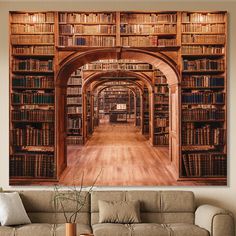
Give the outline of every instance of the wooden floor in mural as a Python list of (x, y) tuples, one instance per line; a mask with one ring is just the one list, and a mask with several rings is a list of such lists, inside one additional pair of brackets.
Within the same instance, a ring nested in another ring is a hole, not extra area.
[(93, 183), (97, 175), (100, 175), (96, 183), (97, 186), (141, 186), (174, 185), (206, 185), (206, 183), (199, 183), (187, 181), (177, 183), (174, 170), (169, 160), (168, 147), (152, 147), (147, 139), (141, 134), (139, 129), (132, 124), (114, 124), (104, 123), (97, 128), (88, 142), (83, 147), (69, 146), (68, 149), (68, 166), (61, 176), (59, 184), (64, 185), (72, 185), (72, 181), (76, 185), (80, 185), (82, 173), (84, 172), (84, 185), (89, 186)]

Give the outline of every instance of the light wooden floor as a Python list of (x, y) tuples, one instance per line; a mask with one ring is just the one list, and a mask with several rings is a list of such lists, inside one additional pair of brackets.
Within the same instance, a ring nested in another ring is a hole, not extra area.
[(59, 184), (66, 185), (80, 185), (83, 171), (84, 173), (84, 186), (90, 186), (93, 182), (98, 174), (100, 173), (99, 177), (96, 183), (97, 186), (146, 186), (169, 185), (191, 185), (191, 182), (177, 182), (174, 174), (175, 170), (172, 168), (168, 155), (168, 148), (153, 148), (150, 144), (140, 132), (138, 129), (131, 124), (113, 124), (103, 123), (97, 128), (88, 142), (82, 147), (70, 146), (68, 149), (68, 166), (61, 176)]

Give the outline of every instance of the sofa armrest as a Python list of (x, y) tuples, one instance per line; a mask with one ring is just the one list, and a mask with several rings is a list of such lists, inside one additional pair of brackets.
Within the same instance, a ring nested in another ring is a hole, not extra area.
[(234, 219), (232, 213), (221, 208), (209, 205), (202, 205), (197, 208), (197, 209), (195, 213), (195, 224), (209, 231), (211, 236), (235, 236), (234, 229), (235, 231), (234, 224)]

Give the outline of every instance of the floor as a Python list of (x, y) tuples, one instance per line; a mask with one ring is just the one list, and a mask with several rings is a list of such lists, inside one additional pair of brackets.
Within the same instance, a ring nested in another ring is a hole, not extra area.
[(80, 185), (82, 181), (84, 186), (91, 186), (96, 181), (95, 185), (100, 186), (143, 186), (172, 185), (191, 185), (194, 183), (188, 182), (177, 182), (176, 179), (175, 171), (169, 161), (168, 152), (168, 148), (164, 147), (160, 148), (152, 147), (147, 139), (141, 134), (139, 129), (130, 123), (112, 124), (106, 123), (102, 123), (95, 131), (84, 147), (73, 146), (68, 147), (68, 165), (61, 177), (59, 183), (63, 185)]

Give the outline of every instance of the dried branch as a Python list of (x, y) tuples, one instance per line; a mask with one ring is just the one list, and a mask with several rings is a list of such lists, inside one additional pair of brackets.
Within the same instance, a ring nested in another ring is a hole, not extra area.
[[(84, 179), (84, 171), (82, 174), (80, 188), (77, 190), (74, 179), (73, 177), (73, 185), (72, 187), (68, 187), (69, 191), (60, 191), (60, 190), (59, 186), (55, 185), (54, 188), (54, 193), (55, 191), (54, 198), (54, 206), (57, 210), (59, 204), (60, 208), (61, 207), (66, 223), (76, 223), (77, 218), (79, 213), (85, 205), (88, 197), (95, 185), (102, 172), (102, 168), (99, 173), (96, 177), (91, 186), (85, 195), (86, 196), (82, 196)], [(76, 204), (74, 212), (73, 212), (69, 217), (67, 213), (66, 215), (65, 204), (69, 202), (76, 202)]]

